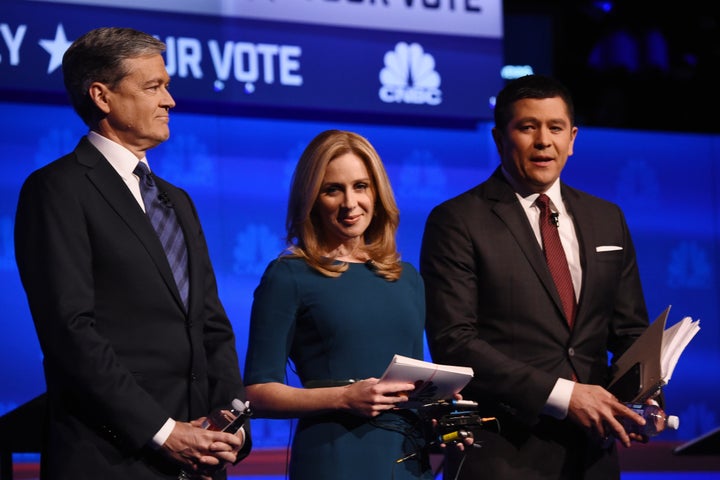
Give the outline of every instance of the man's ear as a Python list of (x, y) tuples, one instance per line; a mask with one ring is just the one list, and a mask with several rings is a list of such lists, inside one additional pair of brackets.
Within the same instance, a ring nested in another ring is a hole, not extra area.
[(496, 148), (501, 158), (503, 154), (503, 137), (504, 133), (496, 127), (493, 127), (491, 131), (492, 137), (496, 146)]
[(110, 106), (108, 100), (108, 95), (109, 91), (106, 85), (102, 83), (98, 82), (93, 82), (90, 86), (88, 92), (90, 98), (94, 102), (98, 109), (102, 111), (104, 114), (108, 114), (110, 110)]

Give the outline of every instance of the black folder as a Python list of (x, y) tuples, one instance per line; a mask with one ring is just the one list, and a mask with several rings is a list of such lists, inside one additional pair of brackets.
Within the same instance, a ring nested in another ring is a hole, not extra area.
[(662, 379), (661, 362), (663, 335), (671, 306), (668, 306), (645, 331), (624, 353), (615, 363), (613, 376), (608, 389), (612, 393), (621, 401), (626, 402), (641, 403), (657, 394), (666, 382)]

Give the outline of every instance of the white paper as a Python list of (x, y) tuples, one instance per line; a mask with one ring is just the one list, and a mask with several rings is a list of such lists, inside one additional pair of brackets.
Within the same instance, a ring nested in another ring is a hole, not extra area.
[(668, 383), (676, 366), (681, 354), (692, 339), (700, 329), (699, 320), (693, 321), (690, 317), (686, 317), (671, 327), (667, 328), (663, 333), (661, 353), (661, 376), (665, 384)]
[(388, 381), (408, 382), (415, 384), (416, 388), (408, 394), (409, 400), (399, 406), (408, 407), (415, 407), (438, 400), (451, 400), (454, 394), (462, 390), (473, 377), (473, 371), (471, 367), (438, 364), (415, 359), (396, 354), (391, 361), (379, 382)]

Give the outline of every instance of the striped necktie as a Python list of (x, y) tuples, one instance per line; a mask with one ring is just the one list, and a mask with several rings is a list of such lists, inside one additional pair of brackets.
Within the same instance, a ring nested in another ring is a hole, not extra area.
[(140, 180), (139, 185), (146, 212), (157, 234), (164, 249), (183, 303), (186, 309), (188, 305), (189, 280), (187, 264), (187, 249), (183, 232), (177, 220), (174, 208), (167, 198), (167, 194), (159, 191), (154, 178), (148, 167), (143, 162), (139, 162), (133, 173), (138, 176)]

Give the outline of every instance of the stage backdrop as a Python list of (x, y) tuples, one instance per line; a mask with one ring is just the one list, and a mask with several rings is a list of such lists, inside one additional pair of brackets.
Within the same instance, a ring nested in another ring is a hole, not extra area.
[[(56, 49), (94, 26), (122, 23), (156, 32), (176, 48), (169, 58), (179, 106), (171, 113), (171, 139), (148, 154), (150, 163), (159, 174), (187, 189), (195, 200), (204, 225), (223, 300), (236, 331), (238, 352), (244, 358), (252, 293), (266, 265), (283, 249), (285, 210), (290, 177), (296, 161), (307, 142), (325, 128), (351, 129), (369, 138), (386, 163), (401, 212), (399, 244), (404, 259), (417, 265), (424, 220), (433, 206), (485, 179), (499, 163), (490, 135), (488, 93), (467, 91), (472, 84), (494, 92), (500, 86), (499, 69), (476, 70), (484, 47), (498, 47), (497, 32), (473, 39), (477, 48), (454, 51), (461, 37), (435, 32), (373, 32), (362, 26), (279, 24), (260, 8), (257, 18), (229, 18), (219, 25), (212, 15), (164, 13), (61, 4), (53, 2), (3, 1), (0, 17), (0, 137), (4, 166), (0, 181), (0, 304), (4, 320), (0, 343), (0, 415), (44, 392), (42, 357), (15, 266), (13, 251), (13, 221), (20, 184), (31, 171), (70, 151), (87, 129), (65, 103), (60, 89)], [(565, 182), (619, 204), (624, 209), (635, 240), (648, 307), (653, 317), (671, 304), (670, 324), (687, 315), (701, 320), (701, 330), (683, 355), (666, 391), (668, 411), (681, 417), (680, 431), (665, 433), (663, 439), (690, 439), (720, 425), (720, 334), (717, 297), (720, 244), (720, 136), (581, 128), (576, 148), (563, 176)], [(433, 55), (443, 82), (418, 86), (383, 83), (381, 73), (402, 51)], [(292, 426), (288, 420), (254, 420), (255, 443), (259, 447), (286, 446)], [(445, 87), (453, 69), (443, 70), (432, 45), (448, 53), (448, 62), (461, 61), (452, 55), (467, 55), (469, 79), (458, 78), (454, 87)], [(352, 63), (361, 63), (373, 73), (340, 73)], [(335, 40), (355, 53), (347, 56), (328, 47)], [(205, 84), (195, 67), (214, 73)], [(382, 2), (368, 2), (364, 7), (376, 13)], [(341, 2), (307, 2), (332, 8)], [(373, 84), (352, 83), (362, 74)], [(353, 59), (374, 58), (374, 66)], [(458, 90), (467, 103), (453, 99)], [(435, 2), (407, 2), (403, 5), (422, 5)], [(470, 0), (448, 4), (477, 5)], [(214, 98), (206, 85), (218, 89)], [(250, 58), (263, 59), (257, 63), (244, 63)], [(325, 73), (333, 82), (322, 84)]]
[[(236, 330), (238, 351), (244, 356), (252, 294), (267, 263), (283, 249), (284, 217), (291, 172), (305, 144), (317, 133), (328, 128), (350, 129), (368, 137), (385, 160), (401, 212), (399, 244), (403, 257), (417, 266), (423, 223), (432, 206), (473, 186), (491, 173), (498, 163), (487, 122), (468, 130), (349, 123), (278, 120), (177, 113), (171, 115), (171, 139), (148, 154), (150, 163), (161, 175), (186, 188), (197, 203), (216, 270), (221, 296)], [(701, 330), (681, 358), (666, 391), (668, 410), (682, 418), (679, 432), (664, 434), (664, 438), (689, 439), (720, 424), (720, 330), (718, 326), (717, 277), (720, 247), (720, 136), (616, 131), (581, 127), (574, 154), (567, 166), (562, 180), (622, 205), (634, 236), (648, 306), (653, 318), (671, 303), (670, 324), (687, 315), (701, 319)], [(71, 150), (86, 129), (69, 107), (1, 103), (0, 112), (4, 172), (0, 179), (0, 300), (4, 329), (0, 339), (0, 414), (44, 392), (40, 352), (14, 262), (12, 234), (15, 207), (20, 184), (32, 170)], [(257, 446), (281, 446), (288, 441), (287, 421), (255, 421)]]

